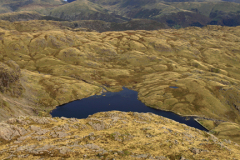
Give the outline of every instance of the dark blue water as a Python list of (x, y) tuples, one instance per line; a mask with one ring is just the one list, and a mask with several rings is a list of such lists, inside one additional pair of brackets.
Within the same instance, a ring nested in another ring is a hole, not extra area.
[(115, 110), (127, 112), (143, 112), (145, 113), (150, 112), (176, 121), (201, 130), (207, 131), (206, 129), (199, 124), (192, 118), (188, 120), (185, 119), (185, 118), (168, 111), (163, 111), (148, 107), (143, 103), (137, 99), (137, 92), (123, 87), (123, 90), (119, 92), (107, 92), (101, 95), (95, 95), (81, 100), (77, 100), (58, 107), (54, 110), (51, 113), (52, 117), (58, 117), (77, 118), (81, 119), (83, 118), (87, 118), (88, 116), (98, 112), (102, 112)]
[(75, 0), (67, 0), (67, 2), (71, 3), (72, 2), (77, 1)]
[(177, 89), (179, 87), (173, 86), (169, 86), (169, 88)]

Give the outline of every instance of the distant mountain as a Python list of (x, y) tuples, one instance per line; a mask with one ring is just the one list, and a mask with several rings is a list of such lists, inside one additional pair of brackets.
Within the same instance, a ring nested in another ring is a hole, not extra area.
[(67, 3), (68, 2), (66, 2), (62, 0), (1, 0), (0, 3), (0, 13), (14, 12), (19, 11), (36, 11), (40, 13), (40, 12), (46, 14), (48, 13), (48, 11), (54, 8)]
[(224, 1), (231, 2), (240, 3), (240, 0), (222, 0)]
[(113, 14), (109, 14), (106, 9), (99, 5), (86, 0), (80, 0), (67, 4), (63, 5), (52, 10), (51, 11), (49, 15), (53, 17), (57, 17), (58, 18), (72, 21), (79, 20), (102, 20), (108, 22), (123, 22), (128, 19), (124, 18), (120, 16), (116, 16)]
[[(235, 26), (240, 25), (239, 19), (240, 15), (240, 0), (210, 0), (212, 1), (204, 0), (77, 0), (75, 1), (71, 0), (67, 1), (61, 0), (2, 0), (0, 3), (0, 13), (4, 13), (24, 11), (34, 11), (47, 17), (40, 19), (45, 19), (61, 21), (98, 20), (108, 22), (123, 23), (127, 23), (132, 20), (147, 19), (163, 23), (170, 27), (177, 28), (192, 26), (196, 26), (200, 27), (211, 24), (212, 25)], [(15, 21), (16, 20), (29, 20), (37, 18), (31, 14), (30, 15), (22, 14), (15, 16), (11, 15), (11, 18), (5, 16), (5, 20)], [(131, 21), (135, 24), (136, 21)]]
[[(129, 18), (135, 18), (142, 19), (140, 18), (156, 20), (160, 22), (165, 23), (170, 26), (186, 27), (187, 26), (203, 26), (209, 24), (213, 24), (233, 26), (239, 25), (238, 18), (240, 14), (240, 4), (231, 2), (226, 2), (218, 0), (209, 1), (201, 0), (147, 0), (149, 1), (143, 0), (119, 0), (121, 1), (113, 0), (90, 0), (91, 2), (96, 3), (107, 9), (110, 12)], [(240, 2), (240, 0), (237, 0), (233, 2)], [(227, 20), (229, 17), (230, 21)]]

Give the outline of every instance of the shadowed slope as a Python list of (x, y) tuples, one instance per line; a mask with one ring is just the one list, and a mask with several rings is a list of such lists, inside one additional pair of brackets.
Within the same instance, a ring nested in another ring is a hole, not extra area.
[[(25, 18), (21, 17), (23, 19), (17, 19), (21, 21), (22, 22), (17, 22), (11, 23), (7, 21), (0, 21), (1, 22), (0, 26), (1, 26), (6, 29), (12, 29), (23, 32), (33, 31), (48, 30), (52, 30), (52, 28), (59, 29), (66, 29), (74, 31), (90, 31), (95, 30), (99, 32), (110, 31), (114, 31), (135, 30), (152, 30), (168, 28), (168, 26), (167, 26), (162, 23), (156, 21), (150, 20), (144, 19), (146, 20), (130, 20), (132, 21), (122, 23), (108, 22), (97, 20), (88, 20), (72, 21), (72, 22), (60, 20), (56, 21), (49, 21), (52, 19), (58, 19), (56, 18), (47, 16), (43, 16), (38, 14), (26, 12), (23, 12)], [(7, 14), (0, 15), (0, 19), (16, 20), (19, 16), (19, 14), (11, 14), (7, 13)], [(23, 21), (29, 19), (27, 18), (46, 19), (48, 20), (43, 20), (35, 21), (36, 20), (28, 21)], [(41, 28), (38, 27), (41, 26)]]
[[(123, 0), (119, 1), (111, 0), (79, 0), (69, 3), (59, 0), (49, 1), (51, 0), (44, 0), (36, 1), (38, 0), (9, 1), (5, 1), (0, 2), (0, 13), (16, 11), (35, 11), (46, 16), (51, 16), (44, 19), (73, 21), (82, 20), (100, 20), (108, 22), (115, 22), (120, 23), (132, 20), (133, 19), (148, 19), (157, 21), (166, 24), (170, 27), (177, 28), (192, 26), (196, 26), (201, 27), (210, 24), (215, 25), (236, 26), (240, 24), (239, 18), (240, 8), (240, 3), (224, 2), (220, 0), (212, 1), (179, 1), (145, 0)], [(21, 19), (26, 19), (24, 14), (19, 17)]]
[(52, 9), (53, 8), (66, 3), (67, 2), (65, 2), (61, 0), (1, 0), (0, 5), (3, 9), (3, 11), (1, 8), (0, 13), (3, 13), (17, 11), (36, 11), (44, 13), (47, 13), (47, 11)]
[(43, 16), (41, 15), (36, 12), (31, 12), (31, 11), (29, 12), (25, 11), (23, 12), (15, 12), (0, 14), (0, 19), (2, 20), (11, 21), (9, 22), (20, 21), (36, 20), (37, 20), (41, 18)]
[(96, 4), (90, 2), (86, 0), (79, 0), (62, 6), (52, 10), (50, 13), (50, 17), (51, 16), (67, 20), (103, 20), (109, 22), (123, 22), (124, 20), (120, 18), (114, 17), (114, 16), (107, 13), (104, 8), (101, 7)]
[[(169, 25), (170, 26), (179, 25), (180, 27), (193, 26), (198, 26), (200, 27), (210, 23), (215, 24), (231, 26), (239, 25), (238, 17), (240, 10), (240, 5), (236, 3), (217, 1), (219, 0), (213, 1), (169, 1), (155, 0), (147, 1), (141, 0), (143, 1), (121, 0), (123, 1), (101, 0), (89, 0), (93, 2), (101, 5), (108, 10), (116, 14), (130, 18), (145, 18), (156, 20)], [(223, 23), (223, 21), (228, 18), (233, 20), (234, 22)]]

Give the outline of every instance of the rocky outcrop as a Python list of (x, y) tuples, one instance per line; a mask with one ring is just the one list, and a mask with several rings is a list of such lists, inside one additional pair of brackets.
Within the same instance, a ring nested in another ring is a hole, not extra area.
[(148, 113), (126, 112), (113, 111), (109, 112), (102, 112), (92, 115), (85, 119), (65, 118), (54, 118), (22, 116), (18, 118), (13, 118), (0, 124), (0, 159), (37, 159), (41, 158), (48, 159), (66, 158), (73, 159), (150, 159), (155, 160), (182, 159), (211, 159), (215, 158), (226, 159), (236, 159), (240, 156), (239, 152), (240, 146), (236, 143), (226, 140), (221, 140), (206, 132), (195, 129), (163, 117)]
[(10, 84), (15, 82), (19, 80), (20, 74), (20, 69), (18, 65), (13, 61), (8, 61), (7, 64), (9, 65), (4, 64), (0, 62), (0, 81), (1, 79), (0, 84), (3, 87), (9, 87)]
[(3, 93), (7, 91), (13, 96), (17, 96), (17, 97), (21, 95), (22, 93), (22, 89), (23, 89), (19, 81), (20, 77), (21, 74), (19, 65), (15, 62), (11, 60), (10, 60), (5, 63), (7, 64), (0, 62), (0, 91)]

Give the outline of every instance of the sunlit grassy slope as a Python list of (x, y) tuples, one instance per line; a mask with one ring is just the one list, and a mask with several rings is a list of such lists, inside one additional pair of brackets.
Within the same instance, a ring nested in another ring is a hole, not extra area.
[(37, 11), (43, 13), (49, 13), (47, 12), (55, 7), (59, 7), (57, 6), (62, 5), (66, 3), (65, 1), (61, 0), (1, 0), (0, 3), (0, 13), (3, 13), (17, 11)]
[[(138, 98), (148, 106), (158, 109), (168, 110), (183, 115), (194, 115), (216, 121), (220, 120), (240, 124), (239, 84), (240, 76), (239, 72), (240, 48), (239, 44), (240, 38), (240, 27), (209, 26), (202, 28), (195, 27), (176, 30), (172, 29), (149, 31), (140, 30), (136, 31), (108, 32), (103, 33), (64, 29), (56, 24), (45, 21), (33, 21), (12, 23), (5, 21), (1, 21), (0, 42), (0, 65), (2, 69), (0, 76), (1, 82), (0, 105), (0, 120), (21, 115), (47, 115), (54, 107), (77, 99), (81, 99), (101, 92), (103, 88), (113, 91), (120, 90), (122, 86), (126, 86), (139, 92)], [(12, 76), (18, 72), (18, 76)], [(176, 89), (168, 86), (176, 86)]]
[[(52, 118), (27, 116), (23, 116), (19, 118), (13, 118), (4, 123), (0, 124), (1, 131), (5, 131), (5, 133), (0, 132), (0, 159), (25, 159), (29, 160), (38, 159), (56, 160), (61, 159), (117, 159), (122, 160), (126, 159), (133, 160), (139, 159), (158, 160), (201, 159), (220, 159), (224, 160), (231, 159), (238, 159), (240, 155), (240, 145), (229, 140), (222, 140), (217, 138), (211, 134), (198, 130), (160, 116), (148, 113), (144, 113), (111, 111), (112, 112), (103, 112), (92, 115), (85, 119), (65, 118)], [(12, 135), (17, 128), (18, 132)]]

